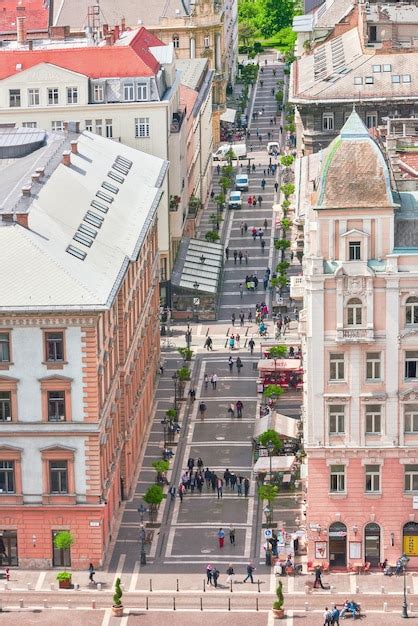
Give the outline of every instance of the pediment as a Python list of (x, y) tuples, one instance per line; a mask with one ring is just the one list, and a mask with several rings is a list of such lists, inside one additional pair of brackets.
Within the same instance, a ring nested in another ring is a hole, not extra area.
[(399, 393), (399, 397), (401, 401), (418, 401), (418, 386), (415, 388), (410, 388), (404, 391), (400, 392)]
[(357, 229), (353, 228), (355, 229), (351, 229), (342, 234), (341, 237), (350, 237), (354, 235), (354, 236), (367, 237), (367, 239), (370, 235), (367, 233), (361, 230)]
[(60, 81), (66, 78), (74, 80), (74, 77), (79, 77), (88, 80), (87, 76), (71, 70), (63, 68), (53, 64), (43, 62), (26, 69), (22, 68), (22, 70), (7, 79), (10, 82), (20, 83), (23, 82), (27, 83), (31, 81), (35, 84), (43, 83), (48, 83), (49, 86), (56, 86), (50, 81), (58, 80)]

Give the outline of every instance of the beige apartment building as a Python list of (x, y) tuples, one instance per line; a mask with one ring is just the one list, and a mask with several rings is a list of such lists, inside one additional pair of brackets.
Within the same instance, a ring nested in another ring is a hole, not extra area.
[(103, 29), (122, 23), (122, 27), (135, 28), (141, 24), (166, 44), (173, 44), (177, 58), (182, 59), (207, 58), (214, 73), (213, 80), (213, 134), (215, 143), (220, 141), (220, 117), (226, 107), (226, 86), (234, 82), (238, 45), (238, 27), (237, 0), (144, 0), (134, 3), (129, 0), (119, 0), (118, 4), (111, 0), (101, 0), (100, 6), (92, 7), (91, 0), (63, 0), (59, 3), (54, 3), (51, 21), (54, 27), (69, 26), (72, 33), (82, 34), (86, 32), (97, 38), (103, 36)]

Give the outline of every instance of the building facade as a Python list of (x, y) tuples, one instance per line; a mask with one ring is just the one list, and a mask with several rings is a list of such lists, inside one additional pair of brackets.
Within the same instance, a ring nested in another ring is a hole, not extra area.
[(411, 566), (418, 566), (418, 518), (415, 507), (415, 497), (418, 493), (418, 281), (418, 197), (415, 181), (406, 181), (406, 187), (396, 186), (385, 154), (369, 133), (358, 114), (354, 110), (337, 137), (325, 151), (301, 159), (297, 165), (300, 194), (298, 212), (305, 226), (304, 287), (304, 309), (300, 315), (305, 367), (304, 402), (304, 440), (308, 468), (307, 505), (308, 557), (311, 562), (329, 562), (332, 568), (348, 568), (368, 562), (375, 567), (386, 558), (392, 563), (404, 552), (411, 557)]
[(417, 76), (418, 58), (415, 36), (418, 23), (418, 11), (415, 5), (400, 3), (358, 3), (353, 0), (329, 0), (308, 15), (294, 17), (294, 28), (298, 35), (296, 50), (297, 59), (292, 66), (288, 99), (296, 106), (295, 124), (298, 154), (310, 154), (324, 148), (337, 136), (350, 114), (354, 103), (358, 113), (368, 128), (384, 125), (387, 118), (400, 117), (415, 117), (418, 99)]
[[(159, 364), (159, 312), (157, 215), (169, 163), (86, 131), (81, 135), (17, 129), (0, 135), (1, 174), (0, 274), (2, 278), (0, 313), (0, 525), (5, 551), (0, 557), (1, 565), (29, 567), (69, 566), (86, 570), (90, 562), (99, 567), (103, 562), (121, 502), (133, 487), (138, 455), (151, 415), (155, 375)], [(53, 538), (59, 530), (69, 530), (75, 538), (70, 554), (54, 549)], [(10, 151), (10, 144), (19, 156), (30, 144), (38, 148), (17, 159)]]

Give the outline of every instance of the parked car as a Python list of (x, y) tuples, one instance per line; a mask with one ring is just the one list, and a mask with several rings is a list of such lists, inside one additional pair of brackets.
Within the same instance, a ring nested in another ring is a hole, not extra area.
[(248, 175), (242, 174), (238, 174), (235, 179), (235, 186), (236, 190), (243, 191), (248, 191), (249, 187), (249, 180)]
[(242, 202), (241, 197), (241, 191), (231, 191), (229, 196), (228, 203), (228, 208), (231, 209), (241, 209)]

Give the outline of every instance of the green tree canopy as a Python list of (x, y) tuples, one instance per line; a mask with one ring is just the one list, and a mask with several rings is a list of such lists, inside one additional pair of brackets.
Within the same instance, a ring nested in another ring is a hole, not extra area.
[(258, 437), (258, 441), (260, 445), (266, 448), (273, 447), (273, 453), (277, 454), (283, 446), (282, 441), (278, 433), (274, 429), (269, 429), (263, 433)]
[(276, 498), (278, 494), (278, 487), (275, 485), (268, 484), (264, 484), (259, 487), (258, 492), (259, 497), (263, 500), (267, 500), (271, 507), (271, 504)]

